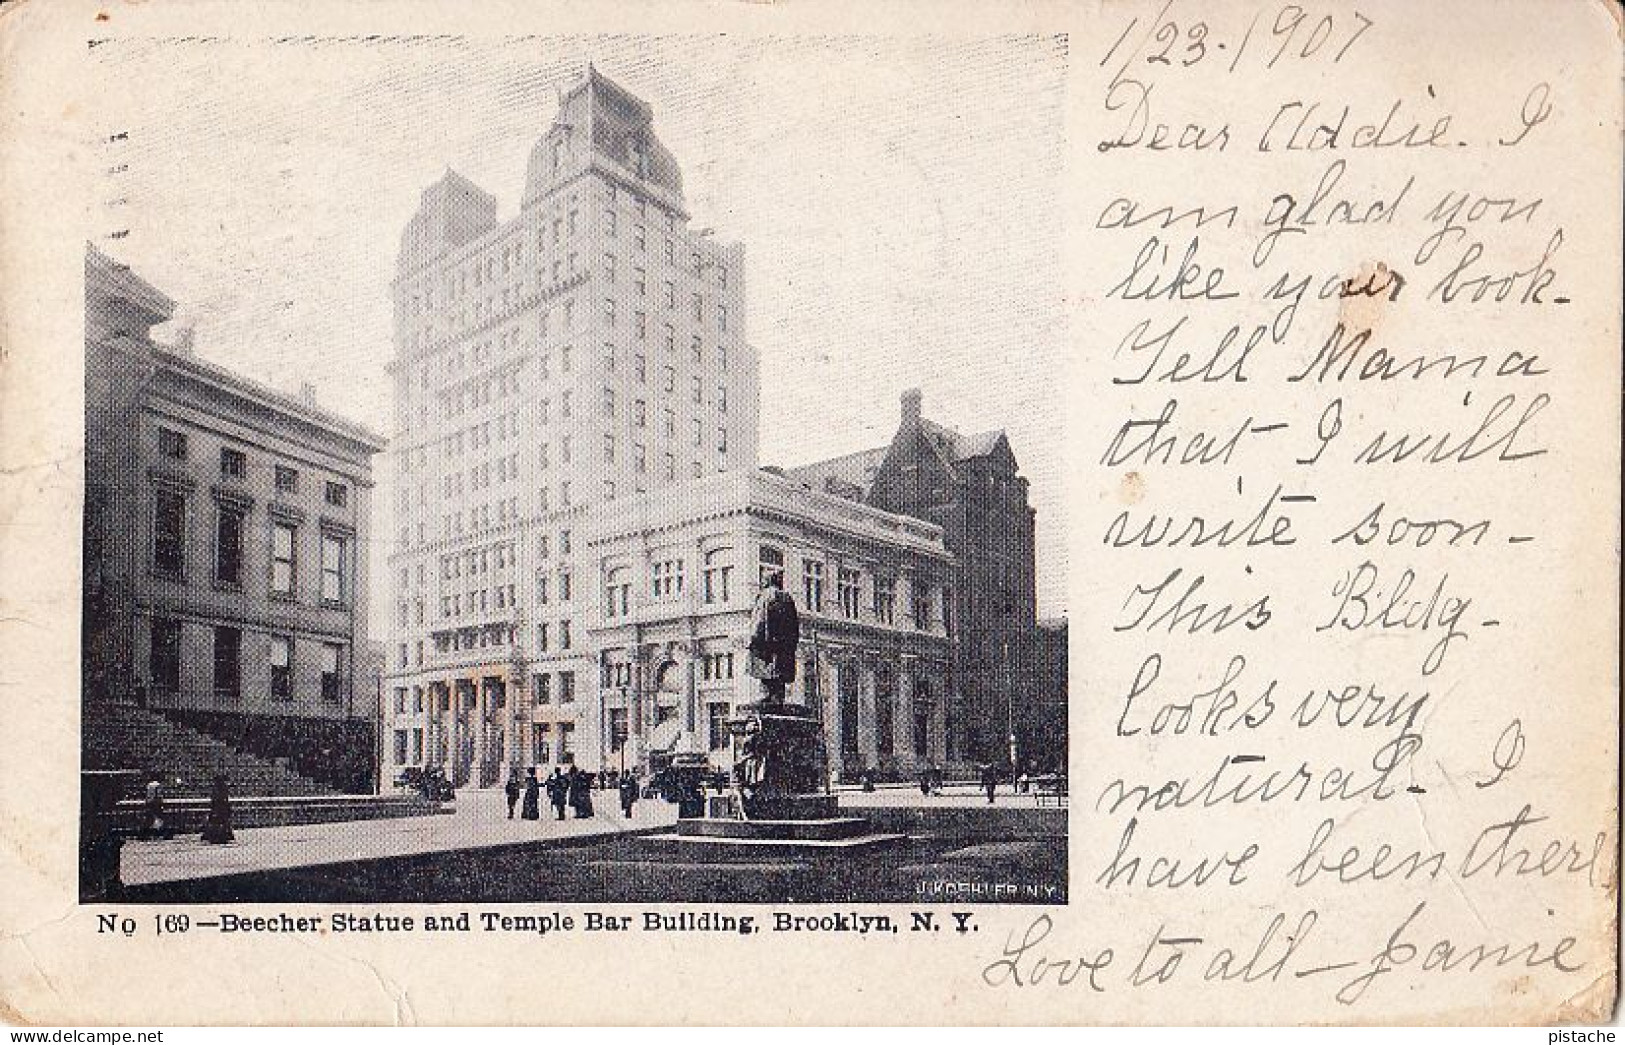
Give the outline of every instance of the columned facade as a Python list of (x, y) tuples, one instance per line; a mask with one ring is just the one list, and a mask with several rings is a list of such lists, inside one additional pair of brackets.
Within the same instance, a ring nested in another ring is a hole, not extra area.
[(598, 660), (597, 694), (603, 726), (597, 764), (610, 769), (645, 767), (667, 754), (704, 754), (716, 768), (728, 769), (734, 756), (726, 725), (743, 704), (761, 700), (761, 684), (747, 673), (752, 608), (763, 576), (778, 572), (803, 621), (796, 679), (786, 700), (814, 708), (824, 725), (831, 780), (857, 780), (866, 770), (881, 779), (910, 778), (926, 765), (943, 766), (947, 756), (944, 696), (951, 692), (952, 647), (938, 601), (952, 586), (954, 565), (935, 526), (807, 491), (768, 473), (743, 471), (601, 511), (584, 532), (600, 594), (586, 637)]

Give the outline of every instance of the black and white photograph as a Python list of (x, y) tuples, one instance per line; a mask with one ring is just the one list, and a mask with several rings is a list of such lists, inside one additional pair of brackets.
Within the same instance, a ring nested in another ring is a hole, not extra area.
[[(948, 41), (697, 36), (196, 38), (96, 43), (91, 63), (108, 82), (141, 87), (104, 114), (105, 203), (85, 252), (85, 441), (81, 893), (89, 901), (430, 901), (1062, 903), (1066, 900), (1068, 643), (1059, 389), (1045, 378), (1062, 354), (1059, 195), (1064, 35)], [(216, 85), (205, 99), (181, 99), (205, 75)]]
[(56, 1045), (184, 1045), (228, 1027), (382, 1037), (406, 1027), (494, 1037), (790, 1027), (1018, 1028), (1088, 1025), (1107, 1040), (1201, 1034), (1498, 1035), (1522, 1045), (1612, 1042), (1620, 983), (1620, 607), (1625, 78), (1618, 2), (1587, 0), (531, 0), (13, 0), (0, 8), (0, 1021)]

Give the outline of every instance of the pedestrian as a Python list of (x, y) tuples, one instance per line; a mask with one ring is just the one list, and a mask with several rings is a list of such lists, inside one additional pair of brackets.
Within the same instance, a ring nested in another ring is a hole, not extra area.
[(982, 769), (981, 782), (986, 792), (988, 804), (994, 804), (996, 787), (999, 776), (997, 769), (993, 764), (989, 763)]
[[(540, 815), (539, 810), (539, 785), (534, 767), (529, 767), (527, 771), (527, 775), (523, 790), (523, 799), (522, 818), (526, 820), (538, 820)], [(511, 819), (513, 801), (510, 796), (510, 817)], [(513, 780), (512, 784), (517, 787), (517, 781)]]
[(634, 773), (627, 773), (622, 775), (619, 784), (619, 794), (623, 817), (630, 819), (632, 817), (634, 805), (638, 797), (639, 784)]
[(590, 774), (580, 771), (578, 767), (572, 766), (569, 776), (568, 791), (575, 819), (591, 818), (593, 814), (591, 791), (592, 779)]
[[(516, 767), (511, 772), (505, 787), (505, 792), (507, 801), (508, 819), (514, 819), (515, 809), (520, 799), (522, 790), (518, 775), (518, 771)], [(531, 780), (534, 781), (534, 769), (530, 769), (529, 773)]]
[(555, 767), (554, 773), (548, 778), (546, 785), (550, 803), (554, 808), (556, 815), (556, 819), (561, 821), (565, 819), (565, 810), (568, 794), (568, 782), (559, 768)]
[(228, 783), (224, 773), (216, 773), (212, 782), (209, 814), (200, 839), (204, 842), (212, 844), (225, 844), (234, 841), (234, 834), (232, 829)]
[(142, 827), (140, 833), (143, 837), (156, 837), (165, 827), (163, 818), (164, 806), (162, 787), (158, 774), (152, 774), (145, 788), (144, 815)]

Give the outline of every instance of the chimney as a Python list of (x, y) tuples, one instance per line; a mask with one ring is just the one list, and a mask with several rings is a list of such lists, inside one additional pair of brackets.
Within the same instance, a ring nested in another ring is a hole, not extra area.
[(906, 425), (920, 420), (922, 412), (922, 394), (919, 388), (913, 388), (903, 391), (901, 398), (901, 422)]
[(317, 404), (315, 384), (307, 381), (301, 383), (298, 394), (298, 400), (306, 406), (314, 408)]

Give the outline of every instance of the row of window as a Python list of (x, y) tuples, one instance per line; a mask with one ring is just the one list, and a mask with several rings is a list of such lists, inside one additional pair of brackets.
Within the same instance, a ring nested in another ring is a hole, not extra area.
[[(187, 523), (188, 495), (162, 486), (154, 490), (154, 519), (151, 569), (157, 576), (184, 583), (187, 571)], [(240, 589), (245, 585), (247, 509), (235, 502), (221, 500), (216, 505), (212, 578), (216, 585)], [(298, 524), (282, 518), (273, 518), (268, 535), (268, 588), (271, 596), (292, 600), (297, 594), (298, 567)], [(319, 556), (320, 581), (319, 594), (322, 604), (336, 607), (349, 604), (348, 537), (325, 529), (321, 536)]]
[[(705, 604), (725, 603), (730, 599), (733, 567), (733, 548), (720, 548), (707, 551), (703, 558), (701, 598)], [(651, 562), (648, 589), (650, 599), (657, 602), (680, 598), (684, 590), (684, 560), (679, 557)], [(603, 611), (607, 620), (629, 616), (632, 606), (631, 567), (615, 566), (605, 572)], [(842, 567), (836, 572), (834, 611), (843, 618), (857, 620), (862, 618), (861, 570)], [(820, 560), (803, 560), (800, 608), (813, 613), (825, 613), (827, 587), (826, 564)], [(873, 578), (871, 615), (877, 623), (895, 625), (897, 606), (896, 578), (876, 574)], [(912, 589), (911, 618), (918, 629), (927, 630), (933, 622), (935, 601), (928, 586), (917, 582)], [(784, 578), (785, 564), (783, 551), (768, 544), (760, 548), (759, 581), (765, 583), (770, 574)], [(948, 591), (944, 590), (943, 618), (946, 627)]]
[[(181, 692), (181, 622), (172, 619), (154, 618), (151, 628), (149, 668), (151, 685), (156, 692), (174, 694)], [(242, 696), (243, 632), (238, 628), (218, 625), (211, 628), (212, 650), (212, 683), (214, 692), (222, 698), (237, 700)], [(280, 701), (291, 701), (295, 696), (293, 690), (295, 643), (291, 636), (273, 634), (269, 637), (267, 697)], [(324, 643), (320, 646), (320, 695), (325, 702), (338, 703), (343, 698), (343, 669), (345, 648), (342, 644)]]
[[(165, 458), (185, 462), (189, 457), (189, 440), (186, 433), (166, 428), (158, 428), (159, 453)], [(219, 468), (222, 479), (242, 480), (246, 478), (248, 469), (248, 458), (245, 450), (224, 446), (220, 451)], [(298, 469), (284, 465), (274, 465), (274, 486), (278, 493), (290, 494), (298, 492), (300, 476)], [(325, 481), (324, 500), (331, 506), (342, 508), (347, 506), (348, 488), (343, 482)]]
[[(532, 725), (532, 764), (537, 765), (553, 765), (554, 746), (553, 741), (556, 724), (558, 762), (567, 764), (573, 761), (573, 743), (574, 723), (562, 722), (558, 723), (538, 723)], [(445, 761), (445, 737), (439, 737), (432, 750), (426, 748), (424, 727), (414, 727), (410, 729), (394, 729), (393, 734), (393, 747), (394, 765), (422, 765), (427, 754), (429, 763), (438, 764)]]

